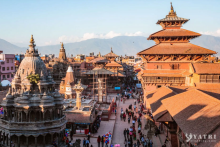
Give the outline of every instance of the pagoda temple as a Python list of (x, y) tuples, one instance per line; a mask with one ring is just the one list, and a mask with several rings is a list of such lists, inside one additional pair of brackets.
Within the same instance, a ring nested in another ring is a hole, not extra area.
[(189, 85), (190, 74), (189, 73), (189, 67), (190, 63), (201, 62), (210, 62), (211, 56), (217, 52), (190, 43), (190, 39), (197, 38), (195, 37), (201, 36), (201, 34), (181, 28), (183, 24), (189, 21), (189, 19), (178, 17), (171, 3), (171, 9), (168, 15), (163, 19), (158, 20), (157, 24), (162, 25), (162, 30), (152, 34), (148, 38), (148, 40), (154, 40), (156, 44), (153, 46), (142, 51), (137, 54), (143, 59), (144, 63), (143, 69), (138, 75), (139, 77), (143, 77), (144, 82), (142, 84), (146, 91), (155, 90), (155, 89), (164, 85), (169, 86), (182, 86)]

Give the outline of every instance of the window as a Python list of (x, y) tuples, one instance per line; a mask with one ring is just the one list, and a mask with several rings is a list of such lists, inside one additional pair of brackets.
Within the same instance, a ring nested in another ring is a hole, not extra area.
[(4, 63), (5, 62), (1, 62), (2, 66)]
[(11, 75), (12, 79), (14, 76), (12, 73)]
[(5, 79), (5, 75), (3, 75), (3, 79)]
[(2, 71), (5, 71), (5, 67), (2, 67)]
[(179, 69), (179, 64), (172, 64), (171, 67), (171, 69)]
[(162, 65), (157, 65), (157, 69), (162, 69)]
[(24, 74), (24, 69), (22, 69), (22, 74)]
[(9, 70), (9, 67), (7, 67), (7, 70)]
[(10, 75), (7, 75), (7, 78), (10, 78)]
[(7, 59), (7, 63), (9, 63), (9, 59)]
[(11, 63), (13, 63), (13, 59), (11, 59)]
[(161, 77), (157, 77), (157, 79), (161, 79)]
[(11, 67), (11, 70), (13, 70), (13, 67)]

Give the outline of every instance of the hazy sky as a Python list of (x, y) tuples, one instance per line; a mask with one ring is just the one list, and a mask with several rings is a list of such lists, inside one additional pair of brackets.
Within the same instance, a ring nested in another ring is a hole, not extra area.
[[(39, 46), (43, 45), (58, 44), (62, 41), (65, 43), (70, 42), (74, 42), (94, 38), (110, 38), (121, 35), (132, 36), (147, 36), (161, 29), (160, 25), (156, 25), (157, 20), (165, 17), (168, 13), (170, 9), (170, 0), (0, 0), (0, 38), (4, 39), (12, 43), (28, 44), (31, 34), (33, 34), (37, 45)], [(191, 20), (185, 24), (183, 28), (202, 33), (211, 35), (220, 36), (220, 0), (173, 0), (173, 7), (179, 17), (187, 18)]]

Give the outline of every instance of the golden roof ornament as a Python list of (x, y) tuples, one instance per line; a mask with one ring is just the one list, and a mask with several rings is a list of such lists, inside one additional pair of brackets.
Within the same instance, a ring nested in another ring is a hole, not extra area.
[(61, 42), (61, 48), (64, 48), (63, 42)]
[(176, 12), (174, 12), (174, 9), (172, 5), (172, 2), (170, 2), (171, 6), (171, 9), (168, 15), (166, 16), (169, 17), (176, 17)]
[(113, 53), (112, 46), (111, 48), (111, 53)]
[(30, 43), (34, 43), (34, 39), (32, 34), (31, 36)]

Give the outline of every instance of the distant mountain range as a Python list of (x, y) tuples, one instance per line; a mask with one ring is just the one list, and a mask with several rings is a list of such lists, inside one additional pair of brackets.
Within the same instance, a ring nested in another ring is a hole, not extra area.
[[(84, 54), (89, 55), (89, 53), (94, 52), (96, 56), (100, 51), (102, 55), (109, 53), (112, 46), (113, 51), (118, 55), (135, 55), (140, 51), (145, 49), (156, 44), (152, 41), (146, 40), (146, 37), (138, 36), (120, 36), (115, 38), (107, 39), (91, 39), (79, 42), (69, 43), (64, 44), (64, 49), (65, 47), (67, 56), (79, 54)], [(220, 37), (216, 37), (207, 35), (203, 35), (199, 37), (191, 40), (191, 43), (210, 49), (216, 51), (220, 56)], [(0, 50), (3, 50), (3, 53), (10, 53), (14, 54), (19, 53), (25, 53), (29, 46), (25, 47), (20, 47), (6, 41), (2, 39), (0, 39)], [(59, 53), (60, 48), (60, 44), (57, 45), (41, 46), (36, 46), (41, 54), (41, 55), (48, 54), (54, 54), (58, 55)], [(37, 41), (36, 40), (36, 45), (37, 45)]]

